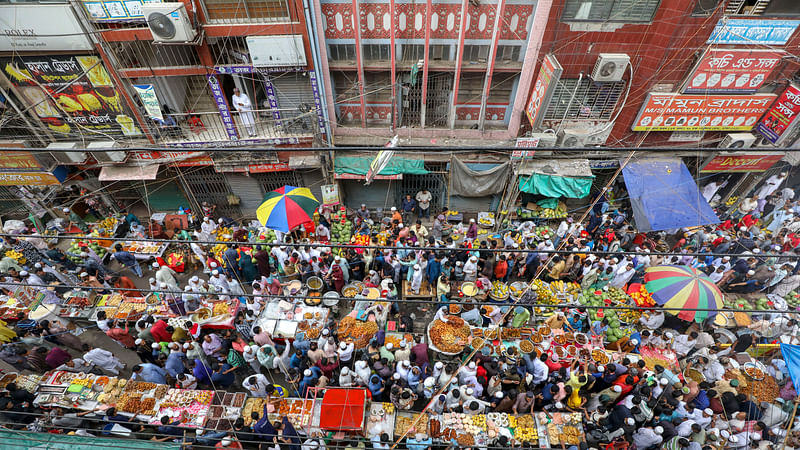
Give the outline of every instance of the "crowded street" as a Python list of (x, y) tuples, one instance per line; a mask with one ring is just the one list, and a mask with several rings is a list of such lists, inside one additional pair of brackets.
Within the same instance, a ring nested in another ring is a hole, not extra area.
[[(164, 448), (408, 448), (536, 448), (737, 449), (800, 445), (793, 423), (797, 406), (793, 377), (800, 366), (796, 313), (800, 300), (800, 267), (795, 250), (800, 239), (800, 205), (784, 171), (766, 179), (734, 206), (717, 208), (717, 224), (641, 233), (629, 219), (636, 214), (615, 176), (581, 208), (524, 214), (524, 208), (502, 222), (492, 214), (470, 215), (447, 209), (432, 210), (426, 189), (383, 211), (371, 210), (364, 205), (321, 204), (308, 188), (285, 186), (267, 194), (255, 220), (244, 223), (216, 214), (216, 205), (203, 202), (200, 210), (146, 218), (125, 210), (97, 221), (85, 220), (66, 207), (55, 231), (40, 235), (33, 223), (24, 221), (3, 237), (0, 410), (4, 439), (26, 439), (21, 432), (44, 432), (98, 439), (98, 445)], [(714, 181), (702, 189), (713, 200)]]

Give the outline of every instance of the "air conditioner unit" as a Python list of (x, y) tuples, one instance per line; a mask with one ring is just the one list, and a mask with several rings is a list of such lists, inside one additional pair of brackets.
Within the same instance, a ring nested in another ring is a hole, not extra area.
[(125, 161), (128, 155), (126, 151), (111, 151), (109, 150), (118, 147), (117, 143), (113, 141), (99, 141), (95, 142), (92, 142), (87, 145), (87, 150), (89, 150), (94, 158), (99, 164), (120, 163)]
[(558, 136), (554, 133), (530, 133), (527, 137), (534, 138), (538, 138), (539, 142), (537, 146), (539, 148), (549, 148), (556, 147)]
[(749, 133), (728, 133), (718, 146), (718, 148), (748, 148), (752, 146), (755, 142), (757, 138), (753, 134)]
[(197, 34), (190, 21), (184, 4), (179, 2), (171, 2), (167, 3), (143, 3), (141, 6), (142, 12), (147, 22), (155, 42), (188, 42), (193, 40)]
[(590, 144), (590, 133), (586, 130), (566, 129), (559, 133), (559, 141), (558, 146), (564, 148), (572, 148), (583, 147)]
[(628, 64), (630, 64), (630, 57), (626, 54), (621, 54), (601, 53), (598, 58), (594, 67), (591, 77), (595, 82), (612, 82), (621, 81)]
[(59, 164), (66, 165), (72, 165), (83, 164), (88, 158), (87, 152), (63, 152), (58, 150), (71, 150), (79, 148), (77, 142), (60, 142), (58, 143), (50, 143), (47, 147), (53, 157)]

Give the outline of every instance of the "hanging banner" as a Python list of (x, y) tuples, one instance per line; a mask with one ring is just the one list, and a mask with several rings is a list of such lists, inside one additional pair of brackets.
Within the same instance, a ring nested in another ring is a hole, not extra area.
[(787, 135), (786, 131), (796, 120), (800, 111), (800, 89), (793, 85), (789, 85), (775, 102), (770, 109), (756, 126), (756, 131), (760, 133), (765, 139), (774, 144), (780, 144), (782, 136)]
[(163, 122), (163, 117), (159, 102), (153, 85), (149, 84), (143, 85), (133, 85), (133, 86), (140, 98), (147, 113), (150, 118)]
[(786, 52), (778, 50), (730, 49), (722, 49), (716, 48), (706, 52), (696, 66), (683, 90), (684, 93), (709, 92), (754, 93), (760, 88), (779, 63)]
[(773, 94), (760, 94), (739, 96), (719, 95), (683, 95), (675, 93), (649, 93), (632, 127), (632, 131), (689, 131), (693, 130), (714, 131), (747, 131), (752, 129), (777, 96)]
[(338, 184), (332, 184), (328, 185), (321, 185), (322, 201), (322, 205), (335, 205), (340, 203), (338, 188)]
[(721, 154), (716, 156), (705, 166), (701, 170), (701, 172), (762, 172), (768, 169), (783, 158), (784, 153), (758, 153), (754, 154)]
[(248, 173), (267, 173), (276, 172), (291, 171), (289, 164), (285, 163), (273, 163), (269, 164), (252, 164), (248, 166)]
[(716, 25), (707, 42), (709, 44), (769, 45), (785, 45), (800, 23), (800, 21), (792, 20), (735, 19), (724, 17)]
[(99, 58), (95, 56), (25, 56), (0, 58), (0, 66), (9, 80), (21, 95), (27, 107), (32, 108), (43, 123), (53, 132), (81, 138), (95, 130), (110, 136), (137, 136), (142, 134), (132, 118), (127, 114), (120, 95)]
[(282, 118), (277, 99), (274, 86), (268, 76), (262, 74), (263, 85), (272, 116), (275, 122), (276, 127), (281, 127), (281, 120)]
[(528, 105), (526, 109), (526, 114), (533, 129), (539, 128), (548, 104), (563, 71), (562, 67), (559, 63), (554, 55), (548, 54), (544, 58)]
[(326, 130), (325, 125), (325, 119), (323, 111), (322, 100), (320, 95), (320, 91), (317, 78), (316, 77), (316, 72), (313, 70), (309, 70), (309, 77), (310, 83), (314, 97), (315, 106), (318, 123), (319, 131), (324, 134)]
[(54, 174), (47, 172), (0, 172), (0, 184), (5, 186), (12, 185), (36, 186), (57, 185), (62, 183)]
[(207, 78), (211, 92), (219, 111), (221, 119), (229, 138), (234, 141), (238, 139), (238, 135), (233, 118), (231, 114), (226, 100), (222, 91), (222, 89), (216, 76), (209, 74)]

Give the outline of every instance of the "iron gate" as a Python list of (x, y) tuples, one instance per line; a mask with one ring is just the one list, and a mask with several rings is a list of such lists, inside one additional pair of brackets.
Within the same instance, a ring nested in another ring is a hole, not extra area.
[(190, 171), (183, 171), (183, 177), (190, 194), (194, 197), (198, 204), (204, 201), (217, 205), (216, 216), (225, 216), (238, 221), (242, 217), (241, 208), (237, 205), (229, 205), (227, 196), (233, 193), (224, 175), (215, 171), (212, 166), (200, 168), (194, 168)]
[(411, 175), (407, 174), (403, 175), (403, 179), (395, 183), (396, 188), (395, 195), (395, 205), (399, 208), (406, 194), (411, 195), (413, 199), (419, 191), (424, 187), (431, 193), (432, 197), (429, 213), (433, 214), (438, 213), (443, 207), (447, 189), (447, 179), (443, 173), (427, 173), (429, 174)]
[(291, 171), (262, 173), (250, 174), (259, 184), (262, 190), (262, 194), (278, 189), (286, 185), (289, 185), (297, 187), (303, 187), (303, 183), (302, 178), (297, 171)]
[(435, 73), (430, 76), (426, 98), (426, 126), (431, 127), (447, 127), (451, 101), (451, 97), (453, 86), (453, 76), (448, 73)]

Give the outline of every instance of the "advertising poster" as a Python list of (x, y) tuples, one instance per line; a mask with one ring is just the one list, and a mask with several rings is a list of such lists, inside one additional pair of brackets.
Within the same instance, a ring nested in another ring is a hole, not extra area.
[(92, 132), (101, 132), (111, 136), (136, 136), (142, 134), (136, 125), (133, 118), (126, 113), (121, 96), (114, 86), (111, 78), (97, 56), (27, 56), (0, 58), (0, 65), (5, 75), (15, 87), (28, 107), (32, 108), (43, 123), (53, 132), (67, 135), (96, 134)]
[(715, 156), (708, 164), (701, 169), (701, 172), (762, 172), (768, 169), (783, 158), (784, 153), (773, 153), (740, 154), (742, 153), (732, 154), (727, 153)]
[(322, 199), (322, 205), (335, 205), (340, 203), (338, 188), (338, 184), (332, 184), (328, 185), (321, 185)]
[(81, 26), (69, 4), (43, 4), (38, 2), (31, 4), (12, 4), (0, 4), (0, 51), (8, 52), (77, 51), (88, 51), (94, 48)]
[(778, 65), (785, 52), (778, 50), (722, 49), (715, 48), (705, 53), (690, 76), (684, 89), (685, 93), (709, 92), (754, 93), (762, 86), (773, 71)]
[(778, 144), (781, 138), (792, 123), (797, 119), (798, 113), (800, 113), (800, 89), (793, 85), (789, 85), (784, 91), (758, 124), (755, 129), (770, 142), (774, 144)]
[[(139, 0), (83, 0), (82, 3), (92, 22), (127, 22), (144, 21), (142, 6), (143, 1)], [(162, 0), (148, 0), (147, 3), (160, 3)]]
[(555, 83), (559, 80), (563, 69), (554, 56), (549, 54), (544, 58), (537, 78), (534, 87), (529, 103), (526, 109), (526, 114), (531, 124), (532, 128), (536, 128), (540, 125), (550, 98), (555, 87)]
[(737, 96), (721, 95), (685, 95), (673, 93), (649, 93), (632, 127), (634, 131), (748, 131), (752, 129), (777, 96), (772, 94), (741, 95)]

